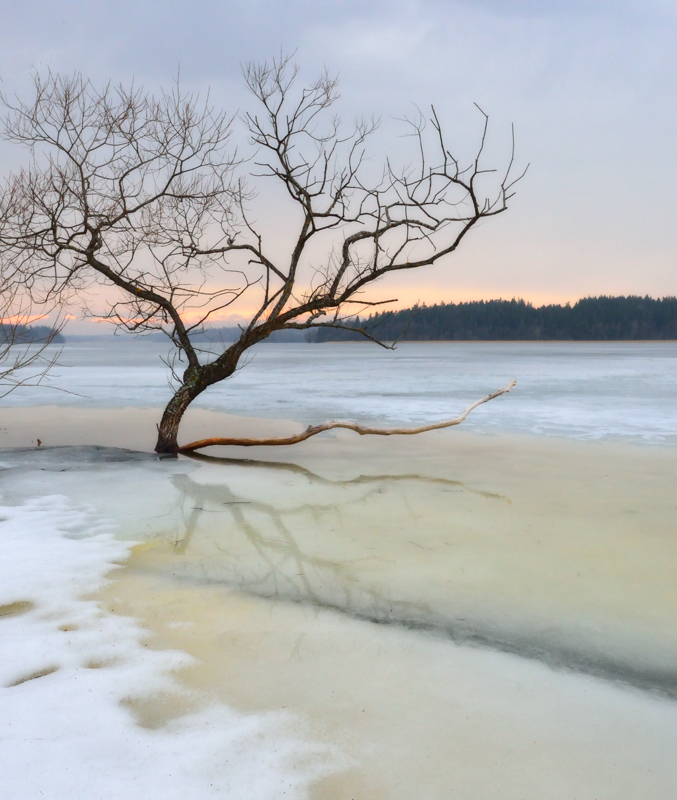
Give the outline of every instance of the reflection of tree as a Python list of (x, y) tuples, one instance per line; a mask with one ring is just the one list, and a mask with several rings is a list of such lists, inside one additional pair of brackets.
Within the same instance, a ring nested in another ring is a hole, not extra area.
[(265, 461), (252, 459), (242, 459), (218, 457), (195, 452), (185, 455), (193, 460), (214, 464), (220, 464), (230, 466), (235, 466), (239, 469), (268, 469), (278, 473), (283, 472), (304, 476), (315, 485), (330, 486), (369, 485), (381, 481), (393, 484), (400, 482), (418, 482), (428, 485), (438, 485), (450, 487), (460, 491), (465, 491), (476, 495), (509, 503), (511, 502), (506, 496), (469, 487), (460, 481), (443, 478), (438, 478), (411, 473), (391, 475), (360, 475), (351, 479), (333, 479), (323, 477), (306, 468), (294, 463)]
[[(677, 673), (642, 656), (627, 656), (609, 649), (604, 638), (595, 644), (586, 637), (572, 637), (558, 624), (543, 626), (511, 620), (508, 615), (486, 616), (480, 608), (458, 617), (449, 609), (435, 608), (421, 597), (393, 597), (400, 580), (369, 581), (360, 575), (372, 564), (388, 564), (388, 559), (374, 555), (350, 557), (335, 547), (331, 557), (309, 553), (299, 529), (299, 515), (312, 514), (319, 524), (330, 513), (338, 519), (386, 491), (402, 500), (396, 511), (417, 518), (416, 512), (408, 503), (408, 488), (413, 485), (438, 487), (440, 491), (470, 492), (488, 501), (511, 502), (504, 496), (472, 489), (457, 481), (413, 474), (361, 476), (347, 480), (330, 480), (294, 464), (219, 458), (201, 455), (194, 458), (216, 465), (251, 471), (253, 481), (262, 470), (272, 470), (279, 484), (289, 483), (291, 478), (306, 488), (312, 502), (277, 504), (236, 494), (226, 481), (202, 485), (184, 474), (174, 476), (183, 512), (183, 533), (177, 539), (172, 551), (183, 558), (186, 576), (221, 582), (261, 597), (328, 608), (363, 620), (432, 632), (460, 643), (490, 648), (541, 661), (558, 668), (565, 668), (617, 681), (677, 698)], [(209, 533), (217, 534), (209, 544), (214, 550), (205, 549), (199, 525), (201, 519), (224, 520), (223, 526), (208, 526)], [(322, 539), (332, 536), (333, 525), (322, 524)], [(364, 562), (365, 570), (356, 570), (357, 562)], [(178, 565), (171, 572), (181, 574), (182, 568)]]
[[(296, 464), (217, 458), (201, 455), (197, 459), (240, 469), (271, 470), (277, 475), (296, 478), (315, 491), (313, 500), (281, 507), (268, 502), (238, 495), (224, 482), (208, 484), (198, 483), (185, 474), (174, 476), (173, 481), (180, 493), (185, 529), (174, 545), (174, 553), (185, 557), (184, 567), (189, 570), (191, 561), (207, 579), (223, 581), (240, 589), (263, 597), (314, 604), (380, 622), (439, 628), (440, 620), (434, 621), (435, 615), (426, 603), (392, 598), (389, 589), (379, 589), (360, 580), (355, 568), (357, 562), (366, 562), (365, 566), (388, 562), (374, 554), (355, 558), (338, 554), (328, 557), (306, 553), (294, 531), (299, 515), (312, 515), (318, 525), (331, 513), (341, 525), (346, 509), (358, 507), (377, 495), (397, 488), (398, 496), (413, 519), (415, 514), (408, 505), (406, 487), (412, 483), (443, 487), (453, 491), (468, 491), (485, 498), (510, 502), (502, 496), (468, 488), (458, 481), (412, 474), (361, 476), (346, 480), (324, 478)], [(219, 531), (209, 544), (219, 553), (217, 559), (210, 558), (196, 539), (201, 519), (213, 514), (224, 515), (223, 524), (209, 525), (210, 532)], [(357, 490), (347, 495), (346, 489)], [(316, 490), (324, 488), (323, 496)], [(236, 538), (228, 543), (229, 535)]]

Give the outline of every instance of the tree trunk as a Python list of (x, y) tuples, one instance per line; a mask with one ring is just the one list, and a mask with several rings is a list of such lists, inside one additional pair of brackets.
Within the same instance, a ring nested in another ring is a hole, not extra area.
[(190, 383), (181, 386), (166, 406), (160, 423), (158, 427), (158, 435), (155, 452), (166, 454), (175, 454), (179, 451), (178, 440), (178, 432), (180, 423), (185, 412), (190, 404), (207, 386), (196, 383)]
[(175, 454), (179, 452), (178, 437), (179, 427), (184, 414), (193, 400), (197, 398), (208, 387), (229, 377), (234, 373), (238, 360), (245, 348), (234, 345), (212, 364), (192, 366), (187, 368), (183, 376), (183, 383), (175, 393), (165, 408), (161, 421), (158, 427), (158, 436), (155, 452), (165, 454)]

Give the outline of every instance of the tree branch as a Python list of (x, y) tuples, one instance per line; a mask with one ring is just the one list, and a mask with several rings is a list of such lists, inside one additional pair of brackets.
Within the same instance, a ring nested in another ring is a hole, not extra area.
[(414, 428), (372, 428), (348, 421), (333, 421), (314, 426), (310, 426), (303, 432), (294, 436), (287, 437), (263, 439), (241, 438), (211, 438), (196, 441), (178, 448), (178, 453), (188, 453), (211, 446), (277, 446), (297, 444), (325, 431), (336, 428), (342, 428), (354, 431), (360, 435), (413, 435), (429, 431), (447, 428), (457, 425), (464, 421), (475, 408), (510, 391), (517, 384), (514, 379), (505, 387), (490, 394), (468, 406), (462, 414), (456, 418), (441, 422)]

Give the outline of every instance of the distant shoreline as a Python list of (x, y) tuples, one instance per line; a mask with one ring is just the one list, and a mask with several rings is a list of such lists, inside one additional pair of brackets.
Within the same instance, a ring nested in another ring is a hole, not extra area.
[[(638, 344), (677, 343), (677, 338), (669, 339), (414, 339), (405, 339), (397, 342), (398, 346), (405, 344), (463, 344), (467, 345), (478, 344), (540, 344), (575, 343), (584, 344), (597, 343), (620, 344)], [(72, 334), (65, 338), (65, 343), (90, 343), (108, 342), (113, 338), (122, 342), (147, 342), (160, 343), (166, 340), (153, 337), (131, 335), (114, 337), (113, 334)], [(278, 344), (305, 345), (314, 344), (331, 345), (344, 344), (373, 346), (374, 342), (362, 338), (353, 340), (330, 340), (319, 342), (296, 341), (280, 342), (272, 342), (264, 341), (258, 344)], [(386, 344), (393, 344), (388, 340), (382, 340)], [(221, 344), (217, 340), (210, 344)], [(223, 342), (229, 346), (233, 342)], [(167, 338), (166, 343), (171, 344)]]
[[(536, 307), (523, 300), (495, 300), (415, 306), (407, 309), (378, 312), (363, 318), (359, 316), (338, 319), (344, 327), (332, 328), (330, 322), (311, 329), (275, 329), (261, 343), (320, 343), (376, 340), (383, 343), (402, 342), (553, 342), (677, 342), (677, 297), (652, 298), (648, 296), (601, 296), (581, 299), (573, 305), (552, 305)], [(232, 326), (212, 327), (192, 332), (191, 339), (196, 343), (203, 343), (218, 347), (227, 346), (238, 340), (242, 334), (242, 327)], [(141, 338), (153, 341), (166, 341), (166, 336), (159, 330)], [(97, 338), (91, 335), (81, 338)]]

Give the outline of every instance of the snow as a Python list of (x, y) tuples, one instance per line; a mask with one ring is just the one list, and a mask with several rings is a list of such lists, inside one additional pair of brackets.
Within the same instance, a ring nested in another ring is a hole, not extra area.
[(179, 651), (158, 651), (147, 648), (147, 633), (131, 618), (105, 613), (89, 595), (101, 587), (114, 564), (127, 556), (131, 544), (115, 539), (105, 521), (88, 508), (77, 508), (63, 496), (43, 496), (20, 505), (0, 507), (0, 731), (0, 788), (3, 797), (125, 800), (129, 798), (198, 798), (225, 797), (262, 800), (305, 796), (305, 788), (322, 773), (327, 754), (303, 738), (298, 720), (283, 713), (242, 715), (218, 703), (185, 715), (155, 730), (139, 726), (128, 703), (135, 698), (180, 691), (171, 673), (191, 662), (190, 656)]

